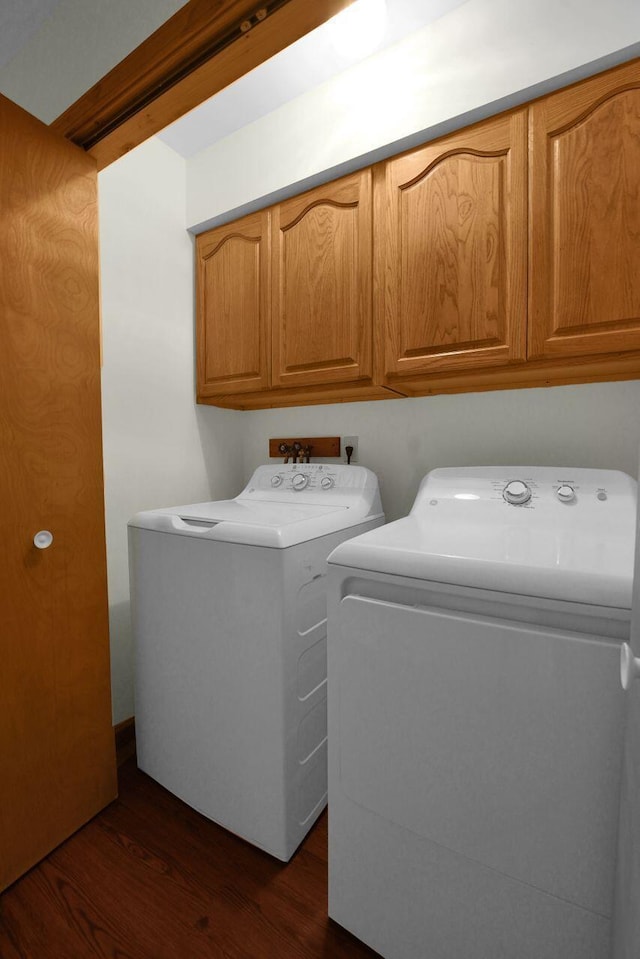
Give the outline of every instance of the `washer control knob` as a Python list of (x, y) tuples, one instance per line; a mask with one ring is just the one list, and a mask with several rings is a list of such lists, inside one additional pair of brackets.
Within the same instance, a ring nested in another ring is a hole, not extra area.
[(309, 479), (307, 475), (303, 473), (295, 473), (292, 479), (292, 485), (293, 489), (299, 491), (304, 489), (308, 485)]
[(516, 480), (508, 482), (503, 491), (503, 495), (506, 501), (513, 505), (522, 505), (528, 502), (531, 498), (531, 490), (526, 483)]
[(331, 476), (326, 475), (322, 477), (320, 485), (324, 489), (328, 489), (332, 488), (335, 484), (335, 479)]
[(271, 487), (278, 487), (282, 485), (283, 479), (282, 474), (274, 474), (271, 478)]
[(556, 492), (558, 499), (562, 502), (568, 503), (574, 501), (576, 497), (575, 491), (573, 487), (567, 484), (563, 484), (559, 486)]

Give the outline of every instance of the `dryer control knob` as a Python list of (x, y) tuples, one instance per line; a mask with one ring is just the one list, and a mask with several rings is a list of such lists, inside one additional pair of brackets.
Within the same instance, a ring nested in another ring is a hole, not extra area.
[(329, 476), (323, 476), (320, 484), (323, 489), (330, 489), (335, 485), (335, 481), (333, 477)]
[(293, 489), (299, 491), (305, 488), (308, 484), (309, 479), (307, 475), (303, 473), (295, 473), (292, 479), (292, 485)]
[(271, 478), (271, 487), (278, 487), (282, 485), (283, 479), (282, 475), (278, 474), (274, 474)]
[(573, 487), (567, 484), (563, 484), (557, 489), (556, 494), (559, 500), (563, 502), (572, 502), (576, 497), (575, 491)]
[(522, 505), (528, 502), (531, 498), (531, 490), (525, 482), (515, 480), (508, 483), (503, 490), (503, 495), (506, 501), (513, 505)]

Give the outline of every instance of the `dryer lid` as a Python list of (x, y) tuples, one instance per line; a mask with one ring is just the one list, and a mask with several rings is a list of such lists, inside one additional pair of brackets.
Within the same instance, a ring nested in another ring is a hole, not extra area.
[[(331, 554), (330, 563), (429, 581), (529, 596), (627, 609), (631, 606), (636, 503), (636, 482), (621, 472), (584, 469), (524, 467), (487, 467), (433, 470), (423, 480), (409, 516), (344, 543)], [(510, 492), (518, 502), (508, 501)]]

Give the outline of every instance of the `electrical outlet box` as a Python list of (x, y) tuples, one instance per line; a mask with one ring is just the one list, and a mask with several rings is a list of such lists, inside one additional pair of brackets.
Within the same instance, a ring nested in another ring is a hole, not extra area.
[(358, 462), (358, 436), (346, 436), (341, 438), (341, 457), (343, 462), (347, 463), (347, 452), (346, 450), (347, 446), (353, 447), (353, 452), (350, 460), (351, 464)]

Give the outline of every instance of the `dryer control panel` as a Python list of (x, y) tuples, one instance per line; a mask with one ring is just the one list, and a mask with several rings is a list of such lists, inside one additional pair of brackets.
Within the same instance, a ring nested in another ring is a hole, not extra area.
[(580, 516), (583, 523), (592, 512), (594, 517), (606, 515), (609, 522), (622, 506), (625, 510), (629, 502), (635, 503), (635, 481), (623, 472), (582, 468), (564, 468), (516, 466), (512, 467), (477, 467), (433, 470), (423, 480), (412, 511), (417, 512), (435, 504), (449, 503), (451, 507), (475, 504), (474, 515), (478, 518), (482, 515), (488, 522), (490, 514), (497, 509), (496, 518), (502, 516), (501, 509), (508, 513), (533, 510), (540, 511), (562, 524)]

